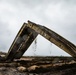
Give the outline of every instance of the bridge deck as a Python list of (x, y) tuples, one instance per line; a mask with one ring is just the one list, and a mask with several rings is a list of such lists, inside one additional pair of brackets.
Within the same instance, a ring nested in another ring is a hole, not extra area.
[(22, 27), (18, 33), (16, 37), (9, 50), (5, 57), (6, 60), (8, 60), (12, 61), (13, 59), (17, 59), (21, 58), (24, 53), (29, 47), (34, 40), (37, 36), (39, 33), (41, 35), (54, 44), (69, 54), (74, 57), (76, 57), (76, 46), (61, 36), (55, 32), (43, 26), (36, 24), (32, 22), (28, 21), (27, 25), (25, 22)]

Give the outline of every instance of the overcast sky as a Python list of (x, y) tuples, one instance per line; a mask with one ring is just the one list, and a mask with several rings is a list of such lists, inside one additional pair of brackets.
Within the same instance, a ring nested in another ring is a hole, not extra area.
[[(0, 0), (0, 51), (7, 52), (13, 41), (16, 35), (23, 24), (23, 23), (28, 21), (29, 20), (34, 22), (45, 26), (61, 35), (70, 41), (74, 44), (76, 45), (76, 0)], [(36, 39), (37, 42), (36, 46), (34, 41), (33, 43), (30, 47), (25, 54), (26, 55), (41, 55), (50, 56), (54, 55), (55, 56), (59, 56), (63, 55), (64, 56), (68, 56), (68, 54), (50, 42), (46, 40), (46, 39), (39, 35)]]

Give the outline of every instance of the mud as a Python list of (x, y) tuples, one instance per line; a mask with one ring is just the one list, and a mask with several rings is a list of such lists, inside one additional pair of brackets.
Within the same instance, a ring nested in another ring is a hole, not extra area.
[(24, 57), (26, 56), (22, 57), (21, 59), (17, 59), (11, 62), (4, 61), (0, 62), (0, 75), (76, 75), (76, 60), (74, 58), (70, 57)]
[(76, 64), (68, 64), (70, 65), (57, 66), (56, 67), (44, 68), (45, 69), (41, 68), (37, 69), (33, 71), (27, 72), (29, 71), (21, 72), (18, 70), (18, 67), (0, 67), (0, 75), (76, 75)]
[[(64, 62), (59, 62), (62, 61), (64, 59), (66, 60), (67, 58), (63, 58), (65, 57), (61, 58), (57, 57), (59, 58), (55, 57), (56, 58), (44, 57), (45, 58), (41, 57), (34, 57), (36, 58), (33, 57), (24, 58), (26, 57), (23, 58), (19, 60), (15, 60), (11, 62), (7, 63), (9, 62), (2, 62), (4, 63), (0, 62), (0, 75), (76, 75), (76, 61), (72, 61), (74, 60), (72, 58), (68, 58), (69, 59), (70, 59), (69, 63), (67, 60), (64, 64)], [(58, 61), (56, 60), (58, 62), (54, 62), (55, 60), (56, 59), (60, 59)], [(51, 62), (52, 60), (53, 62), (54, 63)]]

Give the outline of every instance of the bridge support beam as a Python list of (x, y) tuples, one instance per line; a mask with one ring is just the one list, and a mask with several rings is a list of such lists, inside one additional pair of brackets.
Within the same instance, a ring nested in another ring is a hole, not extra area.
[(9, 61), (8, 60), (12, 61), (13, 59), (17, 59), (21, 58), (24, 53), (29, 47), (35, 39), (36, 38), (38, 34), (42, 35), (42, 36), (57, 46), (69, 54), (74, 57), (76, 57), (76, 46), (61, 36), (55, 32), (50, 29), (47, 28), (38, 24), (36, 24), (32, 22), (28, 21), (28, 23), (24, 23), (22, 27), (18, 33), (16, 37), (9, 50), (5, 57), (5, 60)]

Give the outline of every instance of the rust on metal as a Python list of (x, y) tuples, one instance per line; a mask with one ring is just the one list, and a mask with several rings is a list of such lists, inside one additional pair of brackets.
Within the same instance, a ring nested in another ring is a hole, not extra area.
[(50, 29), (49, 29), (44, 26), (39, 25), (32, 22), (28, 21), (28, 27), (29, 27), (34, 30), (39, 34), (41, 35), (54, 44), (69, 54), (74, 57), (76, 57), (76, 46), (61, 36), (55, 32)]
[(28, 48), (37, 36), (39, 34), (37, 33), (33, 30), (28, 27), (27, 28), (27, 24), (25, 22), (22, 27), (16, 37), (9, 50), (5, 58), (6, 60), (10, 60), (10, 61), (16, 58), (17, 60), (18, 58), (19, 60), (20, 56), (21, 58), (24, 53)]
[(76, 46), (61, 36), (55, 32), (50, 29), (49, 29), (44, 26), (42, 26), (38, 24), (36, 24), (30, 21), (27, 22), (29, 23), (24, 23), (22, 27), (18, 33), (16, 37), (9, 50), (5, 57), (6, 60), (8, 60), (12, 61), (13, 59), (17, 59), (21, 58), (24, 53), (29, 47), (33, 41), (34, 41), (38, 34), (40, 34), (41, 35), (54, 44), (69, 54), (74, 57), (76, 57)]

